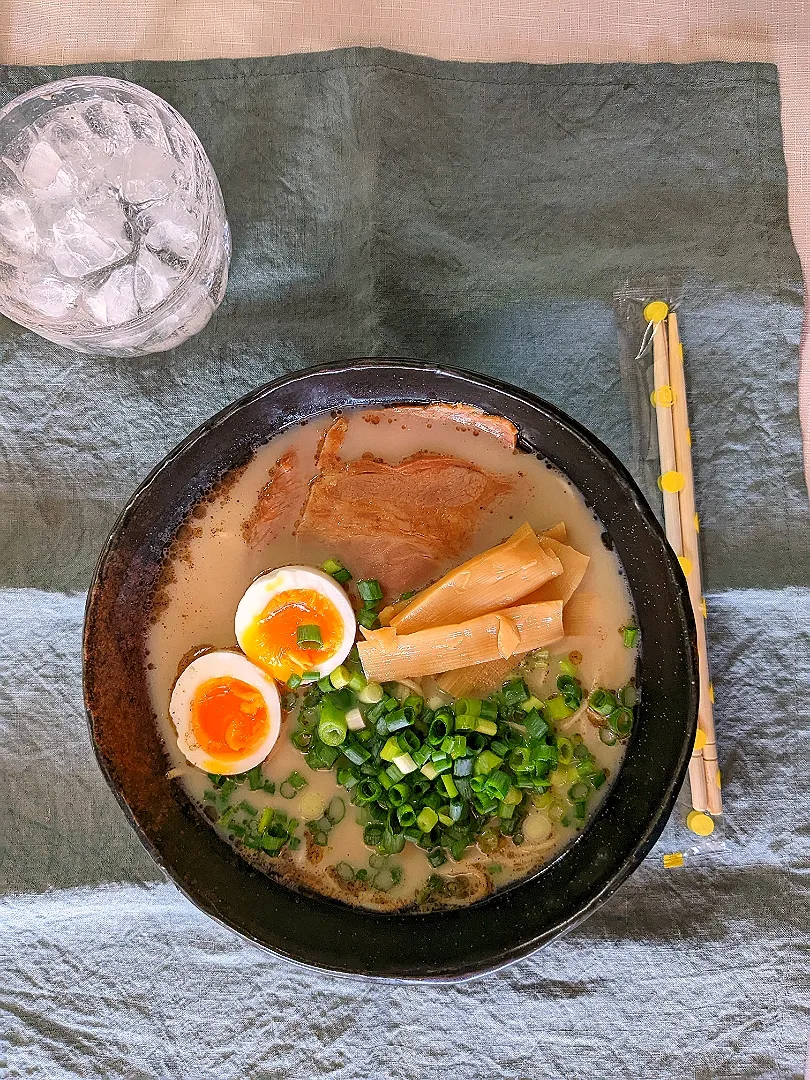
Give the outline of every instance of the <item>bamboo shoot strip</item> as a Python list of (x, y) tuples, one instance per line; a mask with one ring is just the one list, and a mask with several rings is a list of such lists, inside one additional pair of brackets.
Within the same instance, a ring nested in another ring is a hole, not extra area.
[(565, 521), (560, 521), (551, 527), (538, 533), (538, 537), (542, 540), (546, 538), (555, 540), (561, 543), (565, 543), (567, 539), (567, 527)]
[[(448, 672), (436, 677), (439, 688), (454, 697), (487, 696), (501, 687), (506, 679), (517, 667), (522, 655), (516, 655), (508, 659), (498, 659)], [(566, 636), (596, 636), (603, 640), (606, 636), (601, 598), (597, 594), (587, 593), (575, 593), (571, 598), (564, 602), (563, 616), (564, 632)], [(541, 599), (552, 599), (545, 595), (545, 591), (554, 588), (570, 571), (570, 564), (566, 553), (571, 552), (579, 559), (584, 559), (587, 567), (588, 558), (568, 547), (562, 553), (555, 547), (555, 551), (563, 564), (563, 575), (544, 586), (529, 598), (533, 602)], [(554, 530), (548, 530), (538, 535), (543, 540)], [(573, 576), (569, 576), (569, 582), (573, 582)]]
[[(697, 519), (682, 344), (679, 337), (677, 317), (672, 311), (668, 317), (670, 377), (674, 395), (673, 416), (677, 471), (683, 475), (685, 483), (680, 495), (681, 522), (683, 553), (682, 566), (686, 576), (697, 628), (700, 690), (698, 723), (706, 741), (702, 750), (697, 750), (705, 776), (703, 788), (706, 803), (702, 808), (694, 800), (695, 789), (693, 785), (693, 806), (699, 810), (708, 809), (711, 814), (722, 814), (722, 802), (717, 775), (716, 738), (710, 688), (707, 640), (702, 589)], [(690, 779), (693, 770), (690, 762)]]
[(441, 690), (455, 698), (468, 697), (486, 697), (500, 689), (508, 677), (518, 666), (524, 654), (520, 653), (506, 659), (502, 658), (461, 668), (438, 675), (436, 681)]
[(562, 573), (531, 593), (524, 602), (537, 602), (547, 600), (561, 600), (565, 605), (572, 596), (582, 581), (590, 561), (590, 557), (583, 554), (572, 547), (560, 543), (554, 539), (542, 537), (540, 542), (546, 550), (558, 559), (562, 567)]
[(563, 616), (564, 629), (566, 636), (596, 636), (604, 640), (606, 635), (604, 610), (601, 598), (597, 593), (578, 592), (564, 605)]
[(552, 601), (508, 608), (462, 622), (400, 635), (391, 627), (366, 633), (366, 640), (357, 645), (366, 677), (379, 683), (442, 673), (544, 647), (563, 637), (562, 602)]
[(508, 607), (564, 570), (555, 554), (543, 545), (557, 543), (553, 540), (541, 543), (529, 525), (525, 523), (505, 542), (487, 550), (450, 571), (434, 584), (421, 591), (407, 606), (390, 618), (390, 624), (403, 634), (463, 621)]

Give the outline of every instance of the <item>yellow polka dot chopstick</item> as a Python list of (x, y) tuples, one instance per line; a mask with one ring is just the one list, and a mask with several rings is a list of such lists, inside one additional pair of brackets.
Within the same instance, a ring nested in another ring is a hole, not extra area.
[(644, 315), (647, 320), (654, 323), (652, 342), (654, 363), (654, 391), (652, 397), (656, 415), (661, 473), (658, 484), (662, 492), (666, 532), (671, 545), (679, 557), (683, 556), (681, 536), (681, 519), (679, 492), (683, 485), (683, 478), (677, 469), (672, 404), (672, 389), (670, 384), (666, 329), (667, 304), (656, 300), (645, 307)]
[(699, 518), (696, 510), (690, 436), (682, 346), (675, 312), (669, 312), (667, 319), (669, 372), (674, 400), (672, 408), (677, 470), (685, 479), (680, 495), (682, 538), (682, 565), (687, 581), (696, 621), (699, 665), (700, 697), (696, 750), (701, 753), (705, 780), (706, 807), (695, 806), (696, 810), (708, 809), (709, 813), (719, 816), (722, 810), (713, 709), (714, 695), (709, 673), (706, 625), (706, 606), (702, 591), (699, 543)]
[(664, 301), (653, 301), (644, 308), (644, 316), (653, 326), (654, 391), (651, 399), (656, 413), (661, 473), (658, 483), (663, 495), (665, 526), (668, 539), (676, 554), (686, 577), (697, 626), (700, 689), (699, 728), (689, 768), (692, 805), (699, 813), (721, 814), (722, 810), (712, 705), (713, 696), (709, 679), (705, 619), (705, 602), (702, 597), (698, 540), (699, 523), (696, 511), (682, 348), (678, 333), (677, 318)]

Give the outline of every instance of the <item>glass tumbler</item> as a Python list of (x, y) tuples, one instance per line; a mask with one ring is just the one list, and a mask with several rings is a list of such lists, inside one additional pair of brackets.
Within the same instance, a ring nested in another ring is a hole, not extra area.
[(102, 356), (136, 356), (169, 350), (202, 330), (225, 292), (231, 251), (230, 232), (217, 177), (193, 129), (169, 104), (140, 86), (111, 78), (82, 76), (50, 83), (15, 98), (0, 113), (0, 312), (47, 339), (80, 352)]

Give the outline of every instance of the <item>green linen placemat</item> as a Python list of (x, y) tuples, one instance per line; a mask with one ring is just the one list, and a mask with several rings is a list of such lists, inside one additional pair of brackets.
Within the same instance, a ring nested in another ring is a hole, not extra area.
[[(803, 769), (810, 747), (810, 519), (802, 472), (796, 398), (802, 303), (800, 269), (789, 231), (776, 72), (766, 65), (464, 65), (368, 49), (270, 59), (0, 70), (0, 105), (27, 88), (80, 70), (133, 79), (171, 101), (198, 131), (220, 178), (233, 230), (234, 256), (227, 298), (205, 331), (172, 353), (139, 360), (101, 360), (73, 355), (5, 321), (0, 325), (0, 879), (6, 898), (0, 904), (0, 1074), (16, 1077), (374, 1078), (682, 1078), (793, 1077), (801, 1074), (807, 998), (806, 877), (810, 848)], [(293, 967), (243, 942), (199, 913), (162, 879), (131, 833), (91, 757), (81, 704), (80, 649), (83, 591), (108, 528), (131, 490), (172, 445), (211, 413), (260, 383), (301, 366), (354, 355), (411, 355), (512, 380), (568, 410), (637, 470), (643, 458), (622, 384), (612, 297), (621, 286), (660, 278), (675, 282), (686, 350), (728, 834), (724, 857), (677, 873), (648, 863), (586, 925), (532, 959), (460, 987), (364, 985)]]

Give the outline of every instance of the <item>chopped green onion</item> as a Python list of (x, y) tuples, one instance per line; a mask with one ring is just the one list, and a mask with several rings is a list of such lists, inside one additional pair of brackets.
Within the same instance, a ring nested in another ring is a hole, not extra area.
[(338, 770), (337, 775), (337, 780), (339, 784), (349, 790), (355, 787), (359, 782), (360, 778), (352, 768), (343, 768)]
[(307, 780), (296, 771), (294, 771), (287, 777), (287, 783), (291, 784), (295, 790), (299, 790), (307, 785)]
[(483, 719), (479, 717), (476, 721), (475, 726), (476, 731), (486, 735), (492, 736), (497, 734), (497, 724), (491, 720)]
[(296, 636), (297, 646), (310, 649), (323, 649), (323, 643), (320, 627), (315, 624), (304, 624), (297, 627)]
[(500, 769), (487, 774), (485, 786), (485, 794), (490, 798), (494, 798), (502, 801), (511, 788), (511, 783), (509, 775)]
[(250, 790), (257, 790), (261, 788), (264, 782), (261, 765), (258, 765), (248, 771), (247, 776)]
[(345, 803), (343, 799), (338, 796), (334, 796), (330, 802), (325, 812), (325, 816), (331, 824), (333, 826), (340, 822), (345, 815)]
[(534, 710), (541, 711), (545, 703), (533, 695), (520, 705), (520, 707), (524, 712), (528, 713)]
[(559, 763), (563, 765), (571, 764), (573, 758), (573, 745), (570, 739), (563, 737), (556, 738), (556, 746)]
[(424, 709), (424, 699), (413, 693), (406, 697), (402, 703), (402, 707), (405, 711), (410, 710), (416, 720), (421, 715)]
[(267, 830), (272, 820), (274, 812), (272, 807), (265, 807), (259, 819), (257, 826), (257, 830), (260, 835), (264, 834)]
[(619, 692), (619, 699), (624, 706), (628, 708), (632, 708), (637, 704), (638, 698), (638, 692), (636, 686), (631, 683), (627, 683)]
[(367, 604), (381, 600), (383, 596), (383, 591), (379, 582), (375, 578), (357, 581), (357, 590), (362, 600)]
[(302, 674), (301, 679), (302, 683), (310, 683), (319, 681), (320, 675), (318, 671), (310, 671)]
[(321, 570), (328, 574), (332, 575), (344, 568), (342, 563), (338, 560), (334, 558), (328, 558), (321, 566)]
[(412, 721), (404, 709), (400, 708), (388, 714), (386, 722), (386, 727), (389, 732), (394, 732), (399, 731), (411, 725)]
[(598, 688), (592, 692), (589, 698), (589, 707), (596, 712), (603, 716), (608, 716), (617, 706), (617, 702), (615, 697), (612, 693), (601, 688)]
[(633, 626), (627, 626), (622, 628), (623, 642), (624, 646), (629, 649), (634, 648), (637, 642), (639, 632), (637, 627)]
[(397, 736), (391, 735), (379, 753), (379, 757), (384, 761), (393, 762), (396, 757), (402, 752)]
[(329, 676), (331, 686), (338, 690), (342, 689), (349, 684), (351, 677), (351, 672), (343, 665), (339, 665)]
[(420, 768), (420, 772), (429, 780), (433, 780), (440, 774), (432, 761), (428, 761)]
[(338, 583), (343, 584), (351, 580), (352, 575), (337, 559), (329, 558), (322, 564), (321, 569), (332, 576)]
[(406, 784), (399, 782), (391, 787), (388, 792), (388, 800), (391, 806), (395, 808), (406, 803), (410, 795), (410, 789)]
[(384, 831), (382, 840), (380, 846), (383, 852), (387, 854), (396, 854), (403, 850), (406, 840), (402, 832), (395, 832), (387, 827)]
[(357, 613), (357, 620), (365, 629), (373, 629), (377, 628), (379, 624), (377, 612), (373, 609), (368, 607), (364, 607)]
[(567, 706), (573, 710), (579, 709), (582, 699), (582, 686), (576, 678), (566, 674), (561, 674), (556, 681), (557, 688)]
[(342, 753), (352, 764), (361, 765), (369, 760), (371, 755), (364, 747), (357, 743), (352, 741), (347, 741), (342, 746)]
[(424, 806), (417, 816), (416, 823), (420, 830), (425, 833), (429, 833), (434, 828), (438, 821), (438, 814), (428, 806)]
[(348, 711), (345, 715), (347, 727), (349, 731), (361, 731), (365, 729), (365, 723), (362, 714), (358, 708), (354, 707)]
[(527, 688), (525, 684), (522, 680), (516, 680), (507, 684), (501, 692), (506, 705), (513, 707), (518, 705), (527, 700), (530, 696)]
[(328, 701), (324, 700), (320, 707), (320, 717), (318, 727), (318, 738), (329, 747), (338, 747), (345, 741), (347, 732), (347, 723), (345, 715)]
[(290, 689), (295, 689), (299, 687), (302, 683), (302, 679), (300, 675), (296, 673), (292, 673), (287, 680), (287, 684)]
[(348, 686), (355, 694), (359, 694), (360, 691), (364, 690), (367, 685), (367, 681), (364, 675), (360, 672), (352, 672), (349, 679)]
[(626, 738), (630, 733), (633, 726), (633, 714), (628, 708), (619, 708), (611, 713), (608, 718), (608, 722), (612, 730), (615, 731), (619, 738)]
[(467, 751), (467, 741), (465, 736), (447, 736), (442, 742), (441, 749), (453, 759), (465, 756)]
[(478, 723), (478, 717), (468, 714), (458, 714), (455, 719), (455, 728), (458, 732), (462, 730), (469, 731), (475, 731)]
[(605, 745), (612, 746), (617, 742), (617, 737), (616, 733), (606, 726), (599, 729), (599, 735), (600, 739)]
[(375, 779), (368, 777), (360, 782), (357, 788), (357, 792), (355, 799), (359, 805), (371, 803), (377, 800), (382, 793), (382, 788), (379, 782)]
[(355, 877), (355, 872), (352, 866), (343, 860), (335, 865), (335, 872), (341, 881), (348, 883), (352, 882)]
[(562, 659), (559, 663), (559, 667), (561, 674), (574, 678), (578, 677), (577, 676), (578, 669), (576, 665), (572, 663), (570, 659)]
[(453, 780), (452, 776), (448, 773), (444, 773), (441, 777), (441, 782), (448, 796), (452, 798), (458, 794), (458, 790)]
[(403, 752), (413, 753), (421, 749), (421, 743), (418, 735), (412, 730), (403, 730), (397, 737), (398, 742)]
[(488, 750), (483, 750), (475, 760), (474, 769), (474, 773), (478, 776), (487, 774), (498, 768), (501, 764), (503, 759), (497, 755)]
[(474, 766), (474, 759), (470, 757), (455, 759), (453, 766), (453, 773), (455, 777), (468, 777), (472, 775)]
[(549, 720), (556, 722), (566, 719), (573, 715), (574, 710), (568, 705), (563, 697), (558, 694), (547, 700), (545, 707), (546, 714)]
[(384, 694), (383, 688), (379, 683), (373, 682), (368, 682), (365, 687), (358, 691), (358, 695), (359, 701), (364, 704), (370, 704), (375, 705), (383, 700)]
[(383, 868), (377, 872), (371, 882), (373, 888), (385, 892), (389, 891), (395, 884), (395, 878), (391, 869)]
[(427, 740), (433, 746), (439, 746), (451, 731), (449, 714), (441, 714), (437, 713), (429, 726)]
[(397, 757), (393, 759), (393, 763), (404, 776), (416, 771), (418, 767), (409, 753), (400, 753)]

